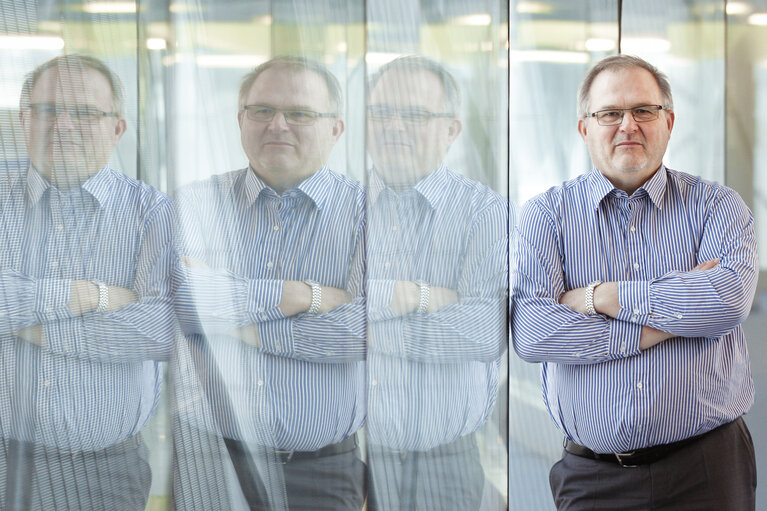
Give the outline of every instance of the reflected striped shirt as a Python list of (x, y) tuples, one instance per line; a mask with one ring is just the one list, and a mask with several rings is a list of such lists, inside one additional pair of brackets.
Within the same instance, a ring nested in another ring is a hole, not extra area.
[[(754, 393), (742, 323), (749, 313), (759, 275), (753, 216), (739, 196), (730, 188), (663, 167), (629, 197), (595, 170), (547, 191), (525, 205), (518, 230), (519, 265), (513, 292), (513, 328), (515, 351), (526, 360), (543, 362), (542, 372), (544, 400), (555, 423), (569, 438), (598, 452), (619, 452), (671, 442), (707, 432), (744, 414), (751, 407)], [(602, 315), (586, 316), (558, 303), (558, 298), (567, 290), (585, 286), (595, 280), (618, 282), (620, 312), (616, 320)], [(638, 349), (642, 326), (646, 325), (678, 336), (647, 350)], [(719, 266), (709, 271), (691, 271), (698, 263), (719, 258)]]
[[(371, 172), (369, 181), (368, 308), (370, 330), (368, 418), (369, 439), (373, 443), (399, 450), (426, 450), (458, 439), (477, 430), (487, 419), (495, 404), (500, 359), (506, 347), (506, 311), (508, 236), (508, 201), (487, 187), (441, 167), (424, 177), (414, 188), (399, 192), (385, 186), (377, 171)], [(457, 292), (460, 301), (433, 313), (397, 316), (390, 308), (395, 282), (422, 280), (430, 286), (449, 288)]]
[[(186, 420), (208, 429), (219, 430), (227, 437), (238, 438), (285, 450), (312, 451), (344, 439), (361, 427), (365, 417), (364, 379), (366, 344), (363, 279), (364, 265), (364, 193), (361, 185), (324, 167), (294, 188), (279, 195), (248, 169), (231, 172), (186, 187), (177, 194), (180, 254), (205, 264), (181, 268), (183, 279), (176, 296), (177, 315), (190, 342), (208, 342), (221, 377), (202, 396), (195, 388), (194, 366), (178, 364), (188, 373), (177, 377), (190, 407)], [(328, 312), (284, 317), (279, 308), (284, 280), (310, 280), (348, 291), (354, 300)], [(257, 324), (261, 347), (253, 347), (229, 335), (235, 328)], [(205, 418), (192, 416), (201, 398), (207, 400), (214, 416)]]
[[(148, 421), (158, 402), (161, 380), (161, 362), (170, 357), (176, 325), (171, 305), (169, 279), (173, 257), (172, 203), (163, 193), (106, 167), (86, 181), (82, 187), (62, 191), (50, 185), (33, 167), (14, 168), (0, 167), (0, 337), (0, 435), (70, 450), (95, 450), (114, 444), (137, 434)], [(99, 280), (108, 285), (131, 289), (140, 300), (114, 312), (73, 315), (67, 306), (73, 280)], [(14, 335), (14, 331), (41, 324), (47, 344), (41, 348)]]

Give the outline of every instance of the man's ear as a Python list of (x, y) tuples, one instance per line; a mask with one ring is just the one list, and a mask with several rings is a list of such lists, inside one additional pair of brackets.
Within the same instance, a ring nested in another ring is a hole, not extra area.
[(114, 133), (114, 137), (115, 143), (119, 142), (119, 141), (125, 133), (127, 129), (127, 122), (123, 117), (119, 117), (115, 127)]
[(332, 129), (332, 134), (335, 140), (337, 141), (343, 133), (345, 129), (344, 121), (339, 118), (334, 121)]
[(462, 130), (462, 124), (460, 120), (454, 117), (450, 122), (447, 133), (448, 139), (448, 143), (451, 145), (458, 136)]
[(584, 139), (585, 140), (587, 133), (587, 120), (584, 118), (580, 118), (577, 125), (577, 129), (583, 140)]

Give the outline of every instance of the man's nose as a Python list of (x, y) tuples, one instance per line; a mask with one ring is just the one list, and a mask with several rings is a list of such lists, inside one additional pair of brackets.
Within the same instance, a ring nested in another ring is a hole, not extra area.
[(275, 130), (283, 130), (288, 129), (288, 124), (285, 117), (284, 113), (280, 111), (276, 111), (272, 119), (269, 123), (269, 128)]
[(620, 129), (623, 131), (634, 131), (638, 128), (637, 123), (634, 119), (631, 111), (624, 111), (622, 119), (620, 125)]
[(67, 109), (63, 109), (56, 113), (55, 122), (59, 129), (73, 129), (77, 127), (77, 125)]

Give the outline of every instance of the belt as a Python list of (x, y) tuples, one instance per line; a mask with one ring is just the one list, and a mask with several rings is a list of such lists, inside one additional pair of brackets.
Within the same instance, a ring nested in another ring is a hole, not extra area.
[(328, 445), (317, 450), (313, 451), (275, 450), (272, 451), (276, 456), (279, 461), (283, 464), (293, 461), (304, 459), (320, 458), (354, 451), (358, 446), (356, 433), (337, 443)]
[(706, 433), (671, 443), (658, 445), (626, 452), (618, 453), (597, 453), (586, 447), (573, 442), (568, 439), (565, 440), (564, 447), (565, 451), (569, 453), (577, 456), (600, 461), (615, 463), (624, 467), (635, 467), (653, 463), (662, 459), (673, 453), (698, 441), (707, 435), (720, 428), (742, 421), (740, 417), (732, 422), (719, 427)]

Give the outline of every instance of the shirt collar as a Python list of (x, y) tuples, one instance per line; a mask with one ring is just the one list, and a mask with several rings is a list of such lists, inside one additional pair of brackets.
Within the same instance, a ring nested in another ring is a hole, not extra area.
[[(587, 177), (589, 185), (589, 194), (593, 209), (598, 209), (601, 202), (605, 197), (616, 189), (610, 181), (597, 169), (594, 167)], [(667, 173), (665, 165), (661, 165), (657, 172), (639, 188), (636, 193), (642, 190), (648, 195), (653, 203), (657, 208), (661, 209), (666, 188), (667, 180)]]
[[(100, 208), (104, 208), (109, 198), (112, 185), (114, 178), (113, 171), (109, 167), (105, 167), (92, 176), (81, 186), (82, 190), (86, 192), (95, 198)], [(57, 189), (47, 181), (30, 162), (27, 174), (27, 194), (30, 205), (37, 204), (44, 194), (48, 189)]]
[[(446, 184), (448, 177), (448, 171), (446, 165), (442, 164), (421, 179), (412, 189), (425, 198), (431, 208), (436, 209), (444, 198), (444, 193), (448, 188)], [(393, 193), (397, 193), (387, 186), (378, 170), (374, 168), (369, 174), (368, 181), (368, 192), (371, 203), (375, 203), (381, 193), (385, 190), (389, 190)]]
[[(298, 190), (309, 198), (315, 205), (318, 209), (322, 209), (329, 197), (332, 177), (330, 170), (327, 166), (323, 166), (316, 172), (304, 180), (296, 187), (292, 190)], [(263, 192), (270, 193), (277, 197), (279, 195), (256, 174), (252, 167), (248, 167), (245, 177), (245, 181), (243, 189), (245, 203), (249, 206), (253, 204)], [(289, 190), (284, 193), (288, 194), (292, 191)]]

